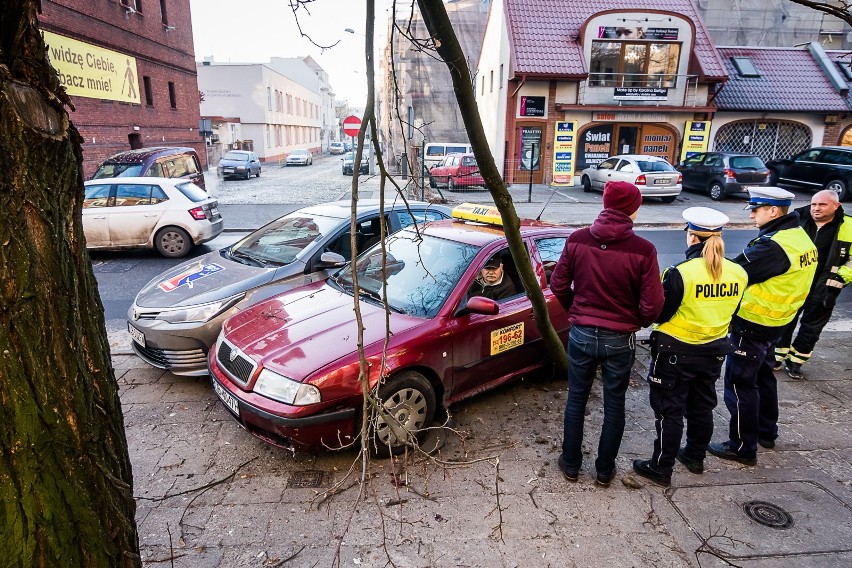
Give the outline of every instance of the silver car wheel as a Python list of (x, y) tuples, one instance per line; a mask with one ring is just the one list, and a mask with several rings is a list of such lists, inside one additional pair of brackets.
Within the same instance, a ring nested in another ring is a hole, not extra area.
[(155, 238), (155, 245), (159, 253), (164, 256), (170, 258), (179, 258), (185, 256), (189, 251), (192, 245), (192, 241), (184, 230), (176, 227), (170, 227), (160, 231)]

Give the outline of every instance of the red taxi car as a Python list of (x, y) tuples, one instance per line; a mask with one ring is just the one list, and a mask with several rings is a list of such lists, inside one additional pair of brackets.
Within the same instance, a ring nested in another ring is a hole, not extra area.
[[(388, 334), (383, 303), (381, 249), (375, 246), (359, 256), (354, 265), (358, 275), (366, 357), (370, 364), (370, 385), (378, 383), (384, 344), (387, 336), (384, 380), (378, 392), (390, 419), (377, 418), (373, 424), (374, 452), (385, 455), (403, 450), (408, 436), (430, 425), (439, 404), (446, 406), (550, 364), (501, 227), (455, 219), (429, 223), (416, 232), (412, 226), (387, 238), (386, 283), (387, 303), (390, 309)], [(253, 434), (267, 442), (284, 448), (342, 447), (357, 437), (362, 406), (351, 263), (332, 277), (273, 297), (229, 318), (207, 360), (214, 389), (232, 415)], [(523, 221), (520, 230), (545, 297), (553, 324), (564, 341), (568, 330), (567, 315), (548, 288), (549, 277), (571, 229), (536, 221)], [(513, 285), (498, 301), (471, 295), (479, 271), (495, 256), (503, 262), (503, 276)]]
[(463, 154), (448, 154), (441, 163), (432, 168), (429, 173), (431, 186), (447, 188), (450, 192), (458, 188), (468, 188), (474, 186), (479, 186), (485, 188), (485, 182), (482, 177), (474, 155), (470, 153)]

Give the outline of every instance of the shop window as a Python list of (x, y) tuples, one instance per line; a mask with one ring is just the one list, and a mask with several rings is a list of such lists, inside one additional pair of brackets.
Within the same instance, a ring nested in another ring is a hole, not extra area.
[(631, 42), (623, 41), (594, 41), (592, 45), (589, 81), (591, 86), (618, 87), (658, 87), (673, 88), (677, 86), (677, 77), (680, 52), (680, 43)]

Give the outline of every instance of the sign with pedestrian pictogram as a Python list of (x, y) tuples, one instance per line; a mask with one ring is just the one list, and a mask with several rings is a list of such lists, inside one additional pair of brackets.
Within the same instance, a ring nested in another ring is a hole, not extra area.
[(351, 137), (354, 137), (358, 135), (361, 124), (361, 120), (358, 116), (350, 115), (344, 119), (343, 124), (343, 130), (345, 134)]

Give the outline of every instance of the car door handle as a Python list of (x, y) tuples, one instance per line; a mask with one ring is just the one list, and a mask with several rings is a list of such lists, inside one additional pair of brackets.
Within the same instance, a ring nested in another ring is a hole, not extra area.
[(106, 219), (106, 216), (104, 215), (100, 215), (96, 216), (92, 216), (93, 219)]
[(156, 217), (159, 215), (156, 213), (145, 213), (144, 216), (147, 217)]

